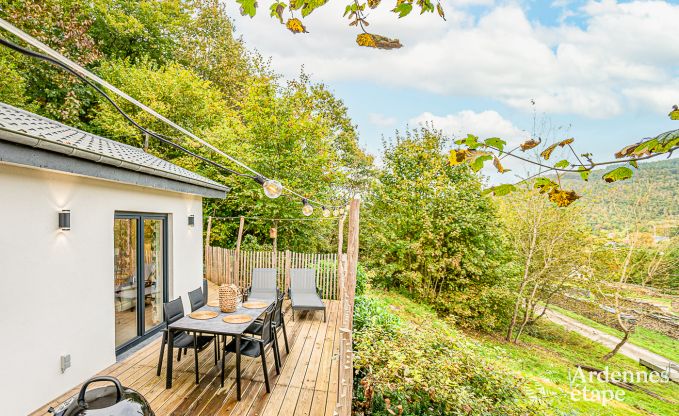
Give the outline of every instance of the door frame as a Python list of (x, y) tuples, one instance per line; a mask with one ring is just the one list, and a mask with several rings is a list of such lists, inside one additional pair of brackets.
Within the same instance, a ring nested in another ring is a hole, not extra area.
[(115, 348), (116, 356), (137, 345), (155, 334), (161, 330), (163, 326), (163, 322), (150, 329), (145, 328), (145, 286), (139, 283), (144, 281), (144, 220), (149, 219), (162, 221), (162, 257), (162, 283), (163, 281), (162, 300), (163, 304), (169, 300), (169, 249), (168, 245), (169, 239), (168, 232), (169, 228), (168, 223), (169, 221), (168, 214), (134, 212), (122, 211), (115, 211), (114, 216), (114, 221), (117, 219), (137, 219), (137, 225), (136, 235), (137, 253), (136, 265), (137, 275), (137, 301), (136, 310), (137, 314), (136, 319), (137, 336)]

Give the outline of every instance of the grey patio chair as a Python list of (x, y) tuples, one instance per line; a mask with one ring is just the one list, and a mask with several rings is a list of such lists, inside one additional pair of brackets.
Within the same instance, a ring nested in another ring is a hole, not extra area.
[(326, 321), (326, 308), (321, 298), (320, 292), (317, 287), (316, 283), (315, 270), (304, 268), (294, 268), (290, 270), (290, 284), (289, 295), (291, 300), (292, 312), (292, 317), (294, 322), (294, 314), (295, 310), (323, 310), (324, 322)]
[(274, 268), (254, 268), (252, 272), (252, 283), (248, 292), (250, 298), (265, 300), (276, 300), (278, 292), (277, 285), (277, 270)]

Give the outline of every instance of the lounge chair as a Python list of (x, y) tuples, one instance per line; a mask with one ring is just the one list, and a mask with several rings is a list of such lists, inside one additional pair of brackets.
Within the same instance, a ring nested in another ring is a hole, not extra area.
[(275, 268), (254, 268), (252, 272), (252, 283), (248, 293), (250, 298), (265, 300), (270, 300), (272, 301), (276, 299), (278, 294), (277, 283), (277, 272)]
[(322, 300), (316, 284), (315, 269), (294, 268), (290, 270), (290, 285), (289, 294), (291, 301), (293, 321), (295, 310), (323, 310), (324, 322), (326, 321), (326, 308)]

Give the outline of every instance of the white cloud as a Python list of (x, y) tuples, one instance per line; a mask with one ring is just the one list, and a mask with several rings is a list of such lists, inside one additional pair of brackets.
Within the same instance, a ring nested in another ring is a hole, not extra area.
[(387, 116), (379, 113), (368, 113), (368, 120), (370, 123), (380, 127), (390, 127), (396, 124), (398, 120), (394, 117)]
[(438, 116), (428, 112), (423, 113), (411, 119), (409, 123), (415, 125), (424, 125), (428, 123), (454, 137), (463, 137), (470, 133), (478, 136), (483, 139), (490, 137), (499, 137), (515, 145), (529, 137), (528, 133), (518, 128), (510, 121), (504, 118), (497, 111), (490, 111), (476, 112), (469, 110), (465, 110), (454, 114), (450, 114), (442, 116)]
[[(385, 51), (357, 47), (354, 40), (357, 33), (341, 17), (344, 6), (339, 2), (331, 2), (305, 19), (310, 34), (294, 35), (275, 23), (262, 7), (254, 19), (236, 17), (236, 26), (250, 45), (273, 57), (273, 67), (289, 76), (297, 75), (302, 64), (309, 73), (322, 80), (361, 81), (400, 87), (409, 87), (448, 96), (459, 95), (494, 99), (513, 107), (529, 110), (529, 99), (535, 99), (539, 110), (553, 114), (578, 114), (594, 118), (605, 118), (618, 115), (630, 108), (667, 108), (669, 85), (674, 92), (677, 87), (677, 63), (679, 59), (679, 5), (658, 1), (636, 1), (620, 3), (612, 0), (591, 1), (577, 11), (581, 27), (565, 22), (553, 27), (530, 21), (517, 2), (490, 7), (481, 17), (472, 15), (462, 3), (493, 3), (485, 0), (462, 0), (447, 3), (447, 22), (434, 15), (414, 16), (398, 19), (384, 7), (370, 11), (370, 30), (387, 36), (398, 35), (405, 47), (399, 50)], [(236, 10), (235, 1), (228, 4), (233, 15)]]

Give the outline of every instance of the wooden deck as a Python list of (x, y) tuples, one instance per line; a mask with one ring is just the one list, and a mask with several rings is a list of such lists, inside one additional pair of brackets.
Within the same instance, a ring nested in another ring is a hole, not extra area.
[[(237, 402), (235, 390), (235, 354), (227, 356), (225, 387), (221, 388), (219, 379), (220, 367), (214, 365), (213, 350), (209, 349), (199, 353), (200, 384), (195, 384), (192, 352), (175, 364), (173, 373), (174, 381), (172, 389), (165, 389), (165, 362), (160, 377), (155, 375), (161, 340), (156, 340), (129, 357), (113, 365), (99, 374), (116, 376), (125, 386), (135, 389), (145, 396), (157, 416), (172, 415), (282, 415), (332, 415), (335, 409), (338, 387), (338, 370), (337, 359), (339, 340), (340, 303), (336, 301), (325, 301), (327, 309), (327, 323), (323, 322), (322, 311), (297, 313), (293, 322), (289, 306), (286, 302), (286, 324), (291, 353), (286, 354), (282, 334), (279, 335), (282, 363), (281, 374), (277, 376), (273, 364), (274, 360), (270, 350), (267, 357), (270, 369), (271, 393), (266, 393), (260, 359), (242, 358), (242, 400)], [(45, 415), (48, 407), (57, 405), (78, 392), (75, 388), (52, 402), (41, 407), (32, 415)]]

